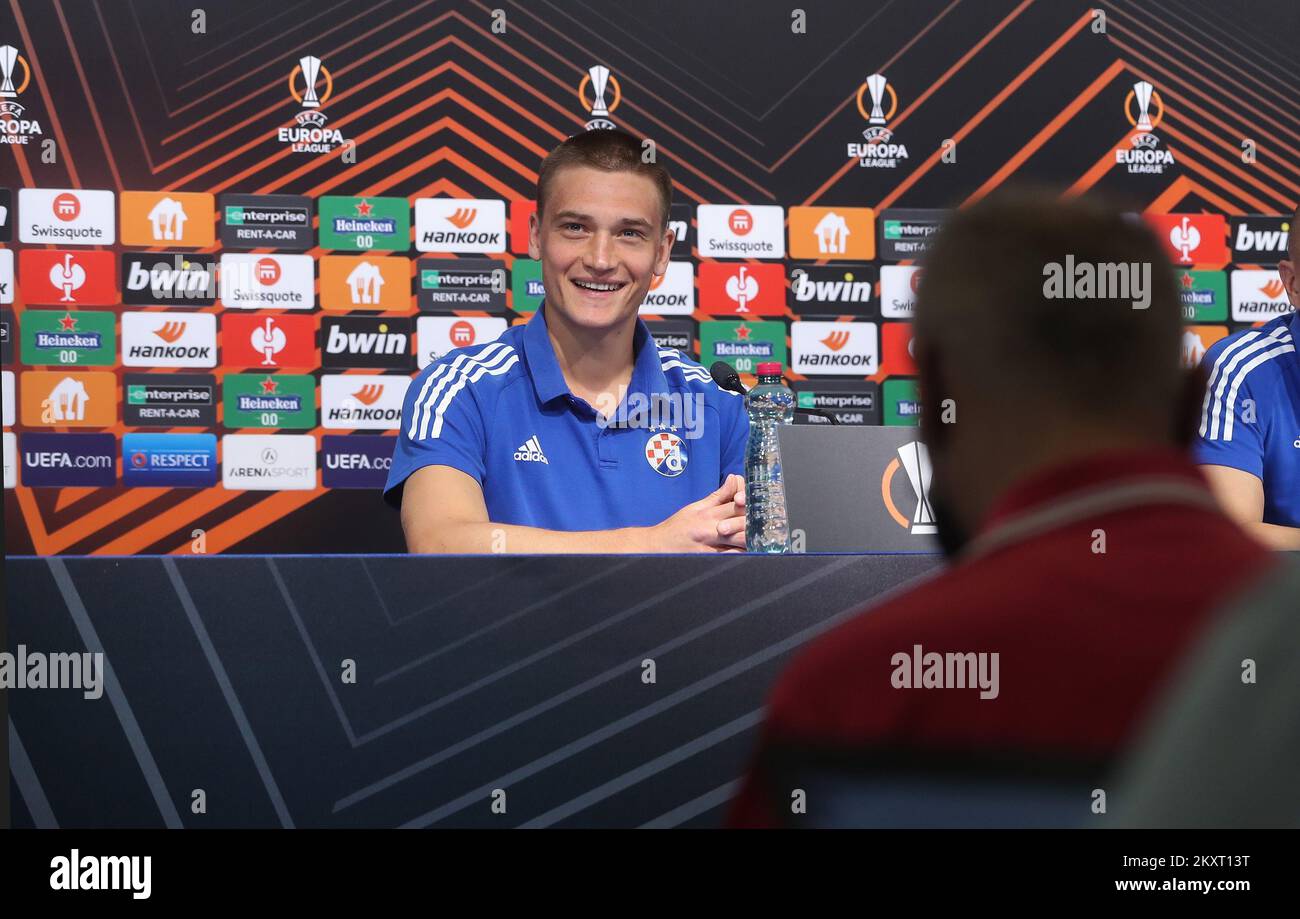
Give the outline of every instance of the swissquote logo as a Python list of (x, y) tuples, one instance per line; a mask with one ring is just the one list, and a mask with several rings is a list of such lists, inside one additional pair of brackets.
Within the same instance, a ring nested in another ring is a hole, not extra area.
[(1153, 130), (1163, 121), (1164, 108), (1161, 94), (1148, 81), (1140, 81), (1134, 84), (1125, 99), (1124, 106), (1125, 115), (1135, 132), (1129, 138), (1130, 148), (1120, 146), (1115, 150), (1116, 162), (1126, 166), (1128, 173), (1163, 174), (1166, 169), (1174, 165), (1174, 158), (1170, 150), (1160, 148), (1160, 140)]
[[(911, 441), (898, 448), (898, 455), (887, 464), (882, 476), (881, 492), (887, 512), (896, 523), (912, 535), (934, 535), (937, 531), (930, 501), (930, 488), (932, 477), (932, 467), (926, 446), (919, 441)], [(895, 481), (896, 475), (901, 468), (905, 473), (905, 480), (910, 487), (910, 494), (901, 495), (907, 489), (899, 488)], [(900, 509), (900, 503), (905, 508), (911, 506), (911, 514), (905, 513)]]
[[(601, 65), (595, 65), (590, 67), (578, 86), (578, 97), (584, 108), (589, 112), (590, 118), (585, 126), (587, 130), (602, 129), (613, 129), (617, 125), (609, 118), (621, 102), (621, 87), (616, 77), (610, 72), (609, 68)], [(588, 101), (587, 96), (588, 88), (593, 95), (592, 101)]]
[(0, 144), (27, 144), (30, 137), (43, 134), (39, 121), (24, 116), (25, 107), (15, 101), (29, 86), (31, 78), (31, 69), (25, 57), (14, 46), (4, 45), (0, 47)]
[(220, 298), (225, 307), (248, 309), (268, 308), (309, 310), (315, 305), (313, 259), (308, 255), (267, 255), (225, 253), (220, 258)]
[(537, 436), (533, 435), (514, 452), (514, 459), (519, 462), (539, 462), (543, 464), (550, 464), (542, 450)]
[(505, 318), (497, 317), (420, 316), (416, 324), (417, 346), (417, 364), (420, 369), (454, 349), (492, 342), (507, 330), (507, 324)]
[(116, 242), (114, 192), (105, 190), (72, 189), (21, 188), (19, 192), (19, 242), (34, 244), (71, 245), (110, 245)]
[[(872, 168), (895, 168), (909, 157), (906, 145), (895, 142), (894, 136), (887, 126), (897, 112), (899, 98), (892, 85), (882, 74), (869, 75), (857, 90), (856, 101), (858, 110), (869, 126), (862, 132), (865, 143), (852, 142), (847, 144), (847, 157), (859, 160), (859, 167)], [(866, 100), (868, 94), (870, 102), (869, 109)]]
[(314, 154), (327, 153), (350, 142), (344, 139), (339, 129), (327, 127), (328, 116), (321, 110), (333, 94), (333, 81), (331, 73), (319, 57), (307, 55), (300, 58), (289, 76), (289, 93), (302, 109), (295, 114), (296, 127), (279, 127), (277, 136), (280, 143), (289, 145), (292, 152)]

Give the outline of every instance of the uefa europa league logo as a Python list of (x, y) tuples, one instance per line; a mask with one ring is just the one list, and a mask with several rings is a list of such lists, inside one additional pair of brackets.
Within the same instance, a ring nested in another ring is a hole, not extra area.
[(1149, 110), (1154, 87), (1150, 82), (1140, 81), (1134, 84), (1133, 89), (1139, 112), (1136, 127), (1139, 131), (1150, 132), (1153, 128)]
[(899, 458), (917, 498), (916, 507), (912, 518), (911, 533), (915, 535), (933, 534), (937, 532), (929, 497), (929, 491), (932, 478), (932, 467), (926, 446), (919, 441), (911, 441), (898, 449)]
[(315, 84), (319, 75), (322, 63), (319, 58), (312, 56), (305, 56), (299, 59), (299, 65), (302, 71), (305, 85), (305, 89), (301, 103), (304, 108), (319, 108), (320, 101), (315, 88)]

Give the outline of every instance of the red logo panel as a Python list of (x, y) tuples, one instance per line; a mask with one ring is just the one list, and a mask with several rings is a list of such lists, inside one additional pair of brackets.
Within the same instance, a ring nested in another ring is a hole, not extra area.
[(222, 365), (234, 367), (312, 369), (319, 366), (316, 344), (316, 317), (296, 315), (238, 315), (227, 313), (221, 317)]
[(1226, 217), (1220, 214), (1149, 214), (1144, 217), (1154, 231), (1172, 262), (1177, 266), (1203, 266), (1207, 268), (1222, 268), (1230, 259), (1227, 238), (1228, 231)]
[(120, 299), (116, 285), (115, 254), (110, 251), (84, 251), (25, 249), (19, 252), (19, 278), (22, 295), (26, 305), (87, 306), (114, 306)]
[(727, 316), (784, 316), (786, 304), (786, 280), (783, 264), (763, 264), (702, 262), (699, 266), (699, 308), (712, 315)]

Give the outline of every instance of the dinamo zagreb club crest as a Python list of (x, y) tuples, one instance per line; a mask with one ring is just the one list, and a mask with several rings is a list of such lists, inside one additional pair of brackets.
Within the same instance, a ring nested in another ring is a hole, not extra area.
[(684, 441), (678, 435), (668, 432), (659, 432), (651, 436), (646, 445), (646, 457), (649, 464), (656, 472), (667, 477), (676, 477), (685, 470), (688, 459)]

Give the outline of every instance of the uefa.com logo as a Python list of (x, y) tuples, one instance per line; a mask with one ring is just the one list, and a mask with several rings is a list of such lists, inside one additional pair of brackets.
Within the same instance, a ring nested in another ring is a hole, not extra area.
[[(588, 69), (578, 87), (578, 96), (583, 106), (589, 112), (590, 117), (585, 126), (586, 130), (613, 129), (617, 126), (609, 117), (621, 102), (621, 87), (617, 78), (613, 76), (607, 66), (595, 65)], [(592, 102), (587, 100), (587, 93), (589, 86), (593, 96)], [(607, 102), (607, 96), (612, 91), (612, 100)]]
[(290, 94), (303, 109), (294, 115), (298, 127), (279, 127), (278, 140), (283, 144), (289, 144), (292, 152), (312, 154), (328, 153), (349, 143), (338, 129), (325, 126), (328, 118), (320, 109), (327, 103), (333, 92), (332, 75), (319, 58), (309, 55), (301, 58), (290, 74), (288, 84)]
[(1146, 80), (1135, 83), (1125, 99), (1124, 108), (1126, 117), (1135, 130), (1130, 138), (1131, 148), (1119, 147), (1115, 150), (1116, 163), (1126, 165), (1128, 173), (1152, 174), (1161, 175), (1169, 167), (1174, 165), (1174, 159), (1171, 151), (1159, 148), (1160, 140), (1153, 130), (1163, 121), (1164, 109), (1161, 94)]
[(12, 46), (4, 45), (0, 47), (0, 144), (27, 144), (30, 136), (43, 134), (39, 121), (23, 117), (25, 108), (14, 100), (25, 91), (31, 81), (31, 71), (27, 60)]
[[(859, 88), (856, 95), (858, 111), (868, 123), (868, 128), (863, 131), (864, 143), (847, 143), (847, 157), (858, 159), (861, 168), (895, 168), (904, 160), (909, 159), (905, 145), (894, 142), (894, 134), (886, 127), (898, 110), (898, 97), (892, 86), (883, 75), (877, 73), (869, 76)], [(866, 94), (870, 96), (870, 109), (866, 104)]]

